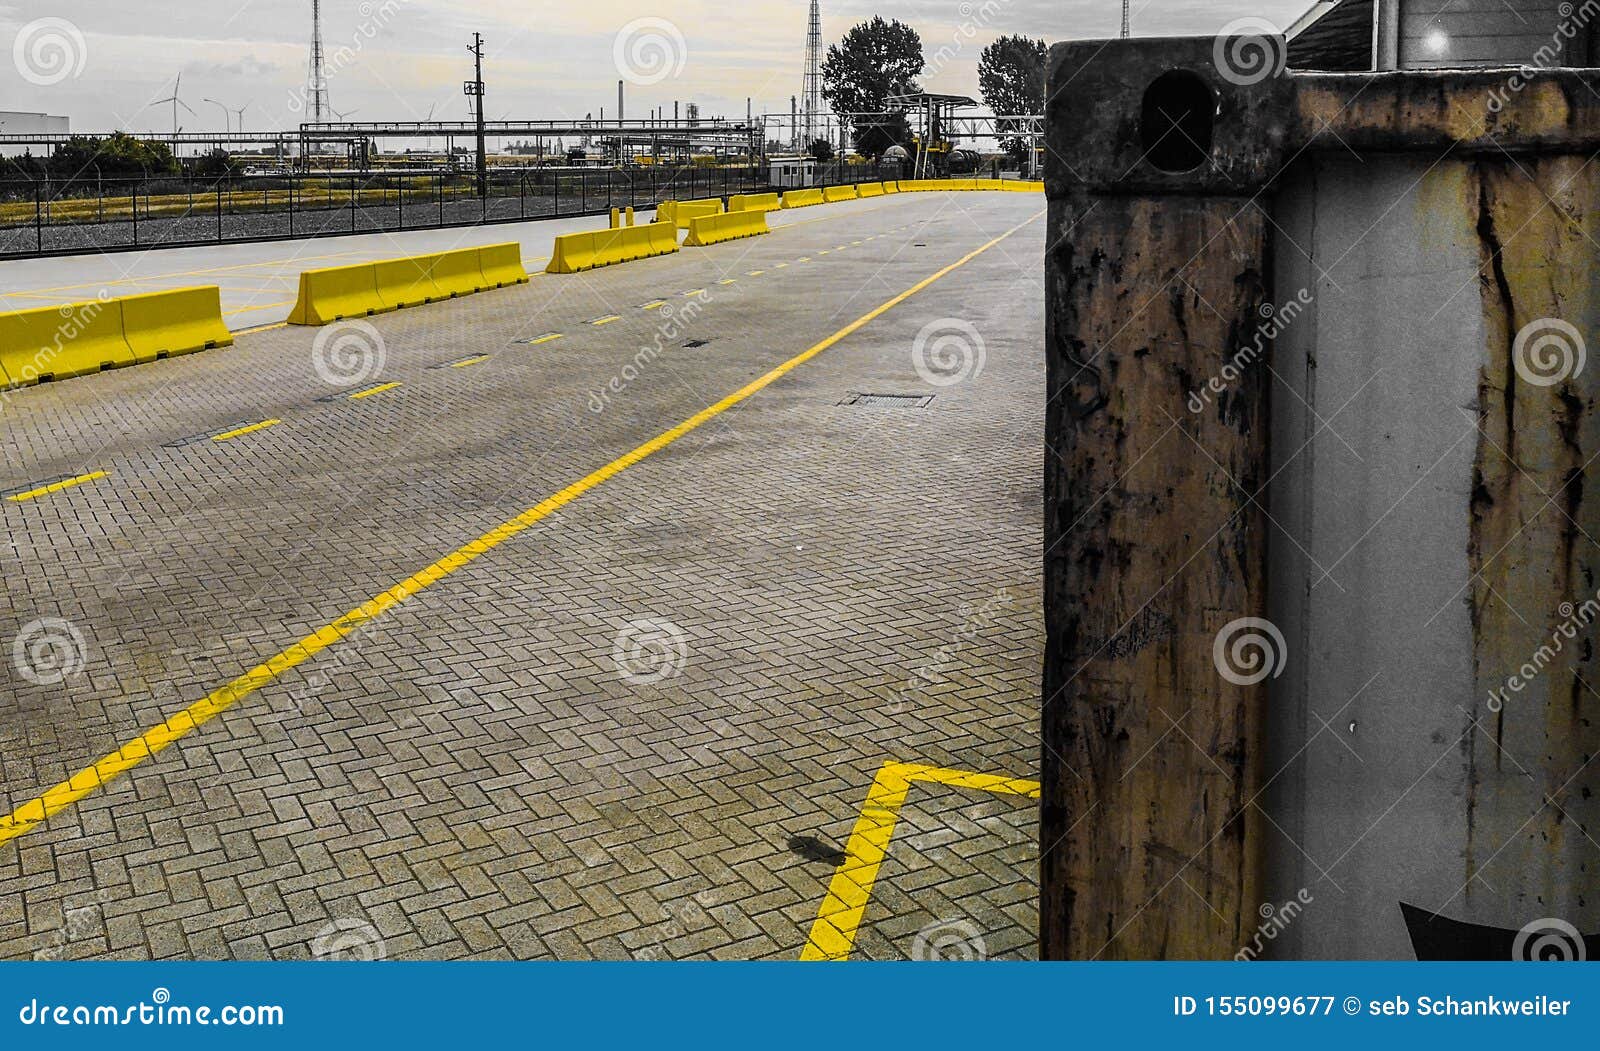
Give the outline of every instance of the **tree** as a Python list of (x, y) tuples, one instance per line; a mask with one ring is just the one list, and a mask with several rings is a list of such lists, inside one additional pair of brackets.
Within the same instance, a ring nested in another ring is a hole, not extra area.
[(810, 144), (808, 152), (814, 160), (824, 163), (833, 159), (834, 153), (832, 144), (827, 138), (817, 138)]
[[(919, 36), (913, 28), (897, 20), (887, 22), (876, 16), (851, 28), (839, 44), (830, 46), (822, 67), (822, 94), (836, 114), (883, 113), (890, 97), (920, 91), (916, 78), (926, 66)], [(896, 142), (892, 135), (904, 126), (884, 128), (880, 120), (852, 128), (857, 150), (864, 154), (877, 157)]]
[(87, 136), (74, 136), (59, 147), (49, 161), (51, 176), (70, 180), (82, 176), (92, 177), (96, 174), (114, 176), (175, 174), (180, 169), (169, 146), (162, 142), (138, 139), (119, 131), (103, 139)]
[[(982, 50), (979, 60), (979, 88), (985, 104), (997, 115), (1017, 115), (1042, 114), (1045, 102), (1046, 44), (1042, 41), (1019, 36), (1001, 36)], [(1028, 153), (1029, 141), (1020, 137), (1003, 139), (1003, 148), (1019, 164)], [(1001, 122), (1000, 132), (1017, 130), (1016, 122)]]

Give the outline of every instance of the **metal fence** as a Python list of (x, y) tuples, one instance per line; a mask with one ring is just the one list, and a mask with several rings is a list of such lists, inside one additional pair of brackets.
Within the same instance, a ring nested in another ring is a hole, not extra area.
[[(77, 180), (70, 184), (28, 180), (0, 181), (0, 258), (342, 235), (427, 228), (468, 226), (606, 213), (612, 208), (652, 208), (661, 202), (769, 190), (766, 168), (742, 167), (650, 169), (548, 168), (491, 171), (482, 197), (472, 172), (386, 172), (382, 173), (243, 175), (209, 179), (183, 178)], [(813, 184), (830, 185), (895, 177), (874, 165), (819, 165)]]

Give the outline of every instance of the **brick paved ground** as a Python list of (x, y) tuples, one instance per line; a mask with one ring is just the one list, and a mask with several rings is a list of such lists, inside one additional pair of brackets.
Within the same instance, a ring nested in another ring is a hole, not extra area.
[[(255, 693), (166, 752), (0, 849), (0, 956), (280, 958), (381, 949), (390, 957), (728, 958), (797, 956), (877, 768), (890, 759), (1030, 778), (1036, 772), (1042, 399), (1041, 222), (1035, 222), (765, 389)], [(363, 601), (729, 393), (1040, 210), (1041, 200), (1023, 194), (919, 194), (808, 210), (774, 235), (378, 317), (384, 367), (341, 389), (313, 368), (313, 330), (286, 328), (242, 337), (236, 348), (13, 393), (0, 412), (7, 450), (0, 490), (100, 469), (110, 477), (26, 503), (0, 503), (6, 534), (0, 670), (0, 803), (7, 812)], [(857, 941), (858, 958), (897, 958), (947, 928), (999, 958), (1033, 954), (1037, 817), (1026, 800), (918, 784), (908, 801)], [(948, 387), (932, 385), (914, 368), (913, 347), (925, 326), (944, 317), (970, 322), (983, 341), (982, 371)], [(21, 675), (11, 640), (46, 617), (64, 618), (83, 637), (84, 666), (64, 682), (37, 685)], [(853, 391), (934, 395), (925, 408), (842, 405)], [(658, 355), (640, 355), (663, 325), (655, 299), (669, 300), (682, 328)], [(362, 400), (318, 400), (379, 381), (402, 385)], [(222, 443), (207, 436), (268, 418), (280, 424)]]

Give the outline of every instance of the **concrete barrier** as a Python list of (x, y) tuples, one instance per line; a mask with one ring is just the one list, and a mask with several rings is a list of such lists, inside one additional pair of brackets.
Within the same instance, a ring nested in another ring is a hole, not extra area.
[(685, 247), (710, 245), (726, 241), (769, 233), (765, 211), (738, 211), (715, 216), (707, 216), (691, 221), (689, 236), (684, 243)]
[(857, 186), (857, 195), (861, 198), (874, 197), (883, 195), (885, 191), (882, 183), (864, 183)]
[(763, 211), (778, 210), (781, 206), (780, 194), (776, 192), (769, 193), (736, 195), (730, 196), (727, 210), (731, 212), (740, 211)]
[(221, 313), (220, 292), (218, 286), (199, 286), (124, 297), (120, 301), (124, 337), (136, 364), (234, 344), (233, 338), (227, 329)]
[(439, 288), (432, 278), (431, 270), (435, 257), (430, 255), (382, 260), (367, 264), (373, 272), (374, 288), (382, 308), (388, 310), (410, 307), (449, 298), (449, 293)]
[(881, 184), (884, 194), (894, 194), (900, 192), (898, 181), (889, 180), (885, 180)]
[(823, 190), (816, 188), (798, 189), (785, 191), (782, 196), (781, 205), (782, 209), (788, 209), (818, 205), (824, 203)]
[(453, 298), (476, 293), (490, 286), (485, 279), (479, 264), (478, 250), (474, 248), (449, 251), (429, 257), (428, 274), (436, 287), (443, 295)]
[(488, 287), (497, 288), (526, 283), (530, 280), (521, 259), (520, 244), (513, 242), (478, 247), (479, 266)]
[(6, 374), (8, 385), (21, 386), (99, 372), (103, 369), (127, 366), (136, 362), (124, 334), (120, 299), (99, 299), (59, 306), (49, 306), (0, 314), (0, 369)]
[(846, 185), (844, 186), (834, 186), (826, 187), (823, 191), (823, 198), (825, 202), (832, 203), (847, 200), (853, 200), (858, 197), (855, 185)]
[(555, 238), (551, 259), (546, 269), (548, 273), (574, 273), (633, 260), (673, 253), (679, 250), (676, 222), (659, 221), (645, 225), (561, 235)]
[(688, 225), (693, 219), (724, 213), (721, 198), (708, 198), (676, 202), (667, 200), (657, 207), (655, 222), (673, 222), (677, 229), (688, 230)]
[(376, 284), (374, 264), (364, 263), (347, 266), (310, 270), (301, 272), (297, 300), (288, 318), (288, 323), (300, 325), (322, 325), (347, 318), (368, 316), (391, 309), (379, 295)]

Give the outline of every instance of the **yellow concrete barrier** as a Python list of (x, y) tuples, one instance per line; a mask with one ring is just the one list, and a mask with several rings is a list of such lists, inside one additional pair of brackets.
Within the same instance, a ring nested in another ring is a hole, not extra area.
[(562, 235), (555, 238), (551, 259), (546, 269), (550, 273), (572, 273), (633, 260), (678, 252), (677, 229), (675, 222), (662, 221), (644, 225)]
[(677, 202), (667, 201), (658, 206), (655, 222), (673, 222), (677, 229), (687, 229), (690, 222), (694, 219), (712, 215), (722, 214), (723, 209), (721, 198), (710, 198)]
[(787, 209), (817, 205), (824, 203), (823, 189), (811, 188), (809, 189), (798, 189), (785, 191), (782, 196), (781, 207)]
[(860, 198), (874, 197), (883, 195), (885, 191), (882, 183), (863, 183), (857, 185), (857, 193)]
[(124, 335), (121, 300), (107, 298), (0, 314), (0, 371), (4, 372), (8, 385), (23, 386), (82, 375), (134, 364), (135, 359)]
[(738, 211), (715, 216), (700, 217), (692, 221), (688, 238), (684, 243), (685, 247), (710, 245), (726, 241), (769, 233), (765, 211)]
[(287, 320), (291, 325), (322, 325), (347, 318), (368, 316), (391, 309), (378, 294), (374, 263), (363, 263), (348, 266), (310, 270), (301, 272), (297, 301)]
[(731, 212), (740, 211), (763, 211), (778, 210), (781, 206), (780, 195), (776, 192), (755, 194), (733, 195), (729, 197), (727, 210)]
[(123, 333), (135, 362), (141, 363), (234, 344), (221, 315), (220, 292), (218, 286), (199, 286), (124, 297), (121, 301)]
[(884, 194), (892, 194), (900, 192), (899, 181), (886, 180), (881, 183)]
[(428, 257), (428, 275), (440, 293), (451, 298), (472, 294), (491, 287), (485, 278), (479, 265), (477, 248), (449, 251)]
[(823, 192), (823, 200), (830, 203), (848, 200), (853, 200), (857, 198), (856, 186), (852, 185), (834, 186), (826, 187)]
[(441, 289), (433, 280), (431, 273), (434, 256), (426, 255), (375, 261), (369, 265), (373, 270), (375, 290), (384, 309), (389, 310), (405, 308), (450, 298), (449, 293)]
[(527, 283), (530, 279), (521, 259), (520, 244), (513, 242), (478, 247), (479, 267), (489, 287), (498, 288), (516, 284)]

